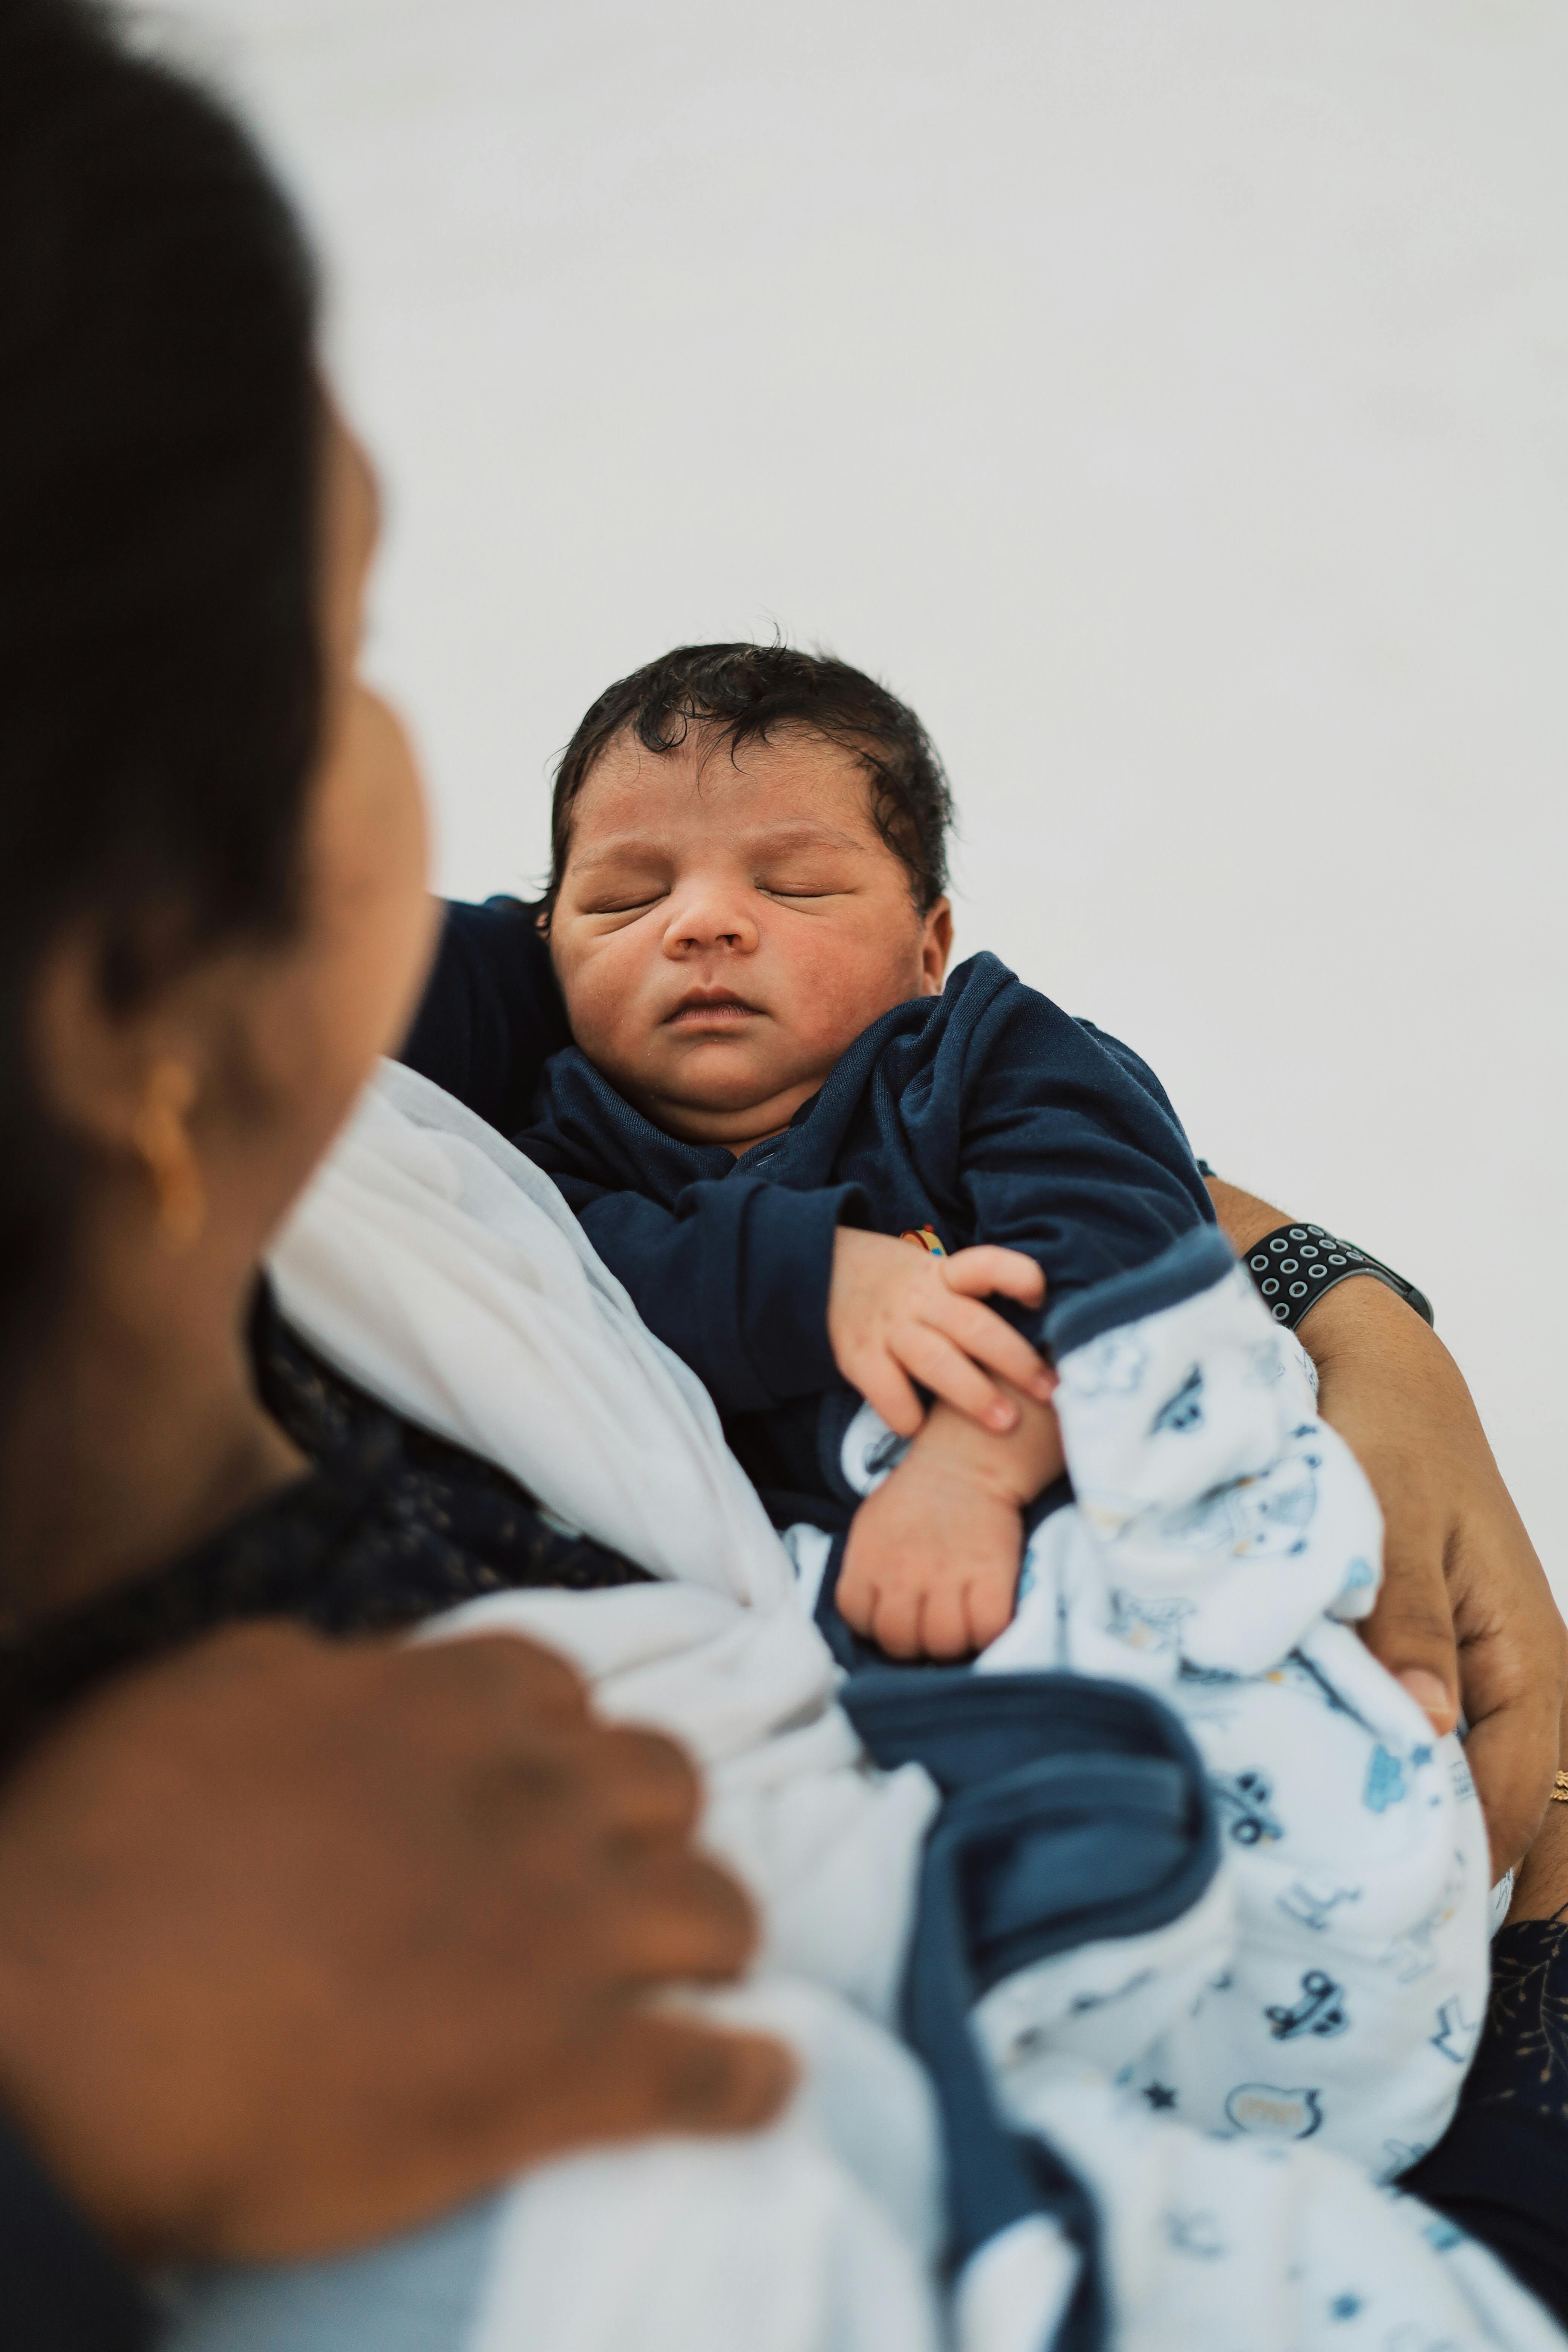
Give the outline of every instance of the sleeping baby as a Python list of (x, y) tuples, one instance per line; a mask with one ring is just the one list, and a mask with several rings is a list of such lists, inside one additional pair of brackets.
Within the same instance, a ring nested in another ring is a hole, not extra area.
[[(863, 1399), (910, 1445), (874, 1500), (857, 1511), (836, 1599), (844, 1618), (892, 1655), (956, 1656), (983, 1648), (1010, 1621), (1026, 1510), (1063, 1469), (1049, 1375), (1035, 1351), (1045, 1305), (1056, 1309), (1215, 1223), (1205, 1186), (1166, 1096), (1139, 1058), (1026, 986), (991, 955), (973, 958), (943, 987), (952, 922), (943, 887), (948, 798), (941, 769), (915, 715), (846, 664), (741, 646), (676, 654), (609, 691), (579, 727), (557, 782), (549, 937), (576, 1043), (551, 1062), (522, 1149), (552, 1176), (650, 1326), (698, 1371), (721, 1408), (731, 1443), (766, 1496), (853, 1504), (839, 1461), (845, 1431)], [(1011, 1320), (980, 1302), (1000, 1294)]]
[(608, 689), (578, 727), (557, 777), (547, 929), (574, 1042), (549, 1062), (521, 1149), (552, 1176), (648, 1326), (700, 1375), (800, 1569), (805, 1600), (847, 1666), (977, 1655), (979, 1672), (1052, 1667), (1143, 1683), (1177, 1710), (1203, 1757), (1231, 1864), (1214, 1897), (1237, 1916), (1195, 1926), (1190, 1971), (1143, 1969), (1132, 1937), (1000, 1989), (975, 2022), (1021, 2100), (1033, 2052), (1078, 2053), (1163, 2107), (1226, 2135), (1329, 2138), (1388, 2176), (1404, 2168), (1447, 2116), (1480, 2021), (1486, 1837), (1461, 1758), (1347, 1630), (1376, 1598), (1382, 1531), (1374, 1501), (1346, 1447), (1318, 1417), (1308, 1360), (1270, 1317), (1223, 1238), (1179, 1120), (1153, 1074), (1128, 1047), (1060, 1010), (984, 952), (945, 976), (952, 924), (944, 882), (948, 788), (920, 720), (877, 683), (837, 660), (746, 645), (680, 649)]

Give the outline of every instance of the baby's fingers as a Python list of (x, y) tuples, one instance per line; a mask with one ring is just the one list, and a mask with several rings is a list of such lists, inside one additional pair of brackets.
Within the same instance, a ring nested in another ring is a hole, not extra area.
[(1045, 1364), (1028, 1340), (992, 1308), (963, 1296), (940, 1296), (925, 1319), (982, 1368), (1043, 1402), (1050, 1401), (1058, 1384), (1056, 1373)]
[(966, 1646), (978, 1653), (996, 1640), (1013, 1620), (1019, 1570), (1019, 1564), (988, 1566), (973, 1572), (966, 1585), (963, 1597), (966, 1620)]
[(845, 1376), (879, 1414), (895, 1434), (904, 1437), (914, 1437), (923, 1423), (925, 1411), (916, 1391), (892, 1352), (883, 1347), (857, 1349), (841, 1364)]
[(920, 1587), (900, 1580), (888, 1586), (875, 1589), (865, 1631), (889, 1656), (910, 1660), (923, 1654), (921, 1624), (924, 1602)]
[(951, 1574), (934, 1582), (925, 1593), (920, 1633), (921, 1652), (929, 1657), (958, 1659), (971, 1654), (980, 1646), (971, 1632), (965, 1586)]
[(1003, 1435), (1011, 1433), (1018, 1424), (1019, 1408), (991, 1381), (968, 1355), (931, 1324), (918, 1323), (902, 1329), (892, 1343), (903, 1369), (928, 1390), (982, 1427)]
[(1036, 1262), (1021, 1252), (993, 1244), (979, 1244), (963, 1249), (937, 1262), (947, 1286), (972, 1297), (983, 1298), (994, 1294), (1005, 1295), (1027, 1307), (1043, 1305), (1047, 1287), (1044, 1274)]

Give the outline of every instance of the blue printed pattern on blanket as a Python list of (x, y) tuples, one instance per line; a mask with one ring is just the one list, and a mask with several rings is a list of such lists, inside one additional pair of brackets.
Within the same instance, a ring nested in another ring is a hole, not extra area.
[[(1239, 1267), (1185, 1297), (1059, 1354), (1058, 1410), (1077, 1501), (1036, 1529), (1016, 1622), (980, 1662), (980, 1671), (1049, 1664), (1138, 1682), (1161, 1693), (1185, 1721), (1203, 1757), (1219, 1816), (1233, 1906), (1195, 1988), (1189, 1965), (1131, 2000), (1121, 2022), (1147, 2032), (1144, 2047), (1117, 2049), (1115, 2070), (1129, 2088), (1200, 2126), (1229, 2136), (1311, 2137), (1388, 2176), (1440, 2136), (1453, 2107), (1485, 2003), (1488, 1856), (1484, 1826), (1456, 1741), (1440, 1739), (1343, 1622), (1367, 1614), (1378, 1591), (1382, 1528), (1375, 1500), (1348, 1447), (1321, 1418), (1300, 1347), (1272, 1326)], [(1055, 2007), (1049, 1966), (1030, 1981), (1039, 2047), (1107, 2063), (1106, 2016)], [(1300, 2074), (1279, 2071), (1285, 2051), (1311, 2053)]]

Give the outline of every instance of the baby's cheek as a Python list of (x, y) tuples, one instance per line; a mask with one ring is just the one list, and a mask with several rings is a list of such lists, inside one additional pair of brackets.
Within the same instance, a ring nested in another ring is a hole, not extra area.
[(901, 959), (890, 954), (885, 939), (836, 934), (825, 928), (822, 935), (803, 943), (793, 978), (794, 1027), (797, 1040), (826, 1070), (872, 1022), (916, 992)]
[(615, 938), (556, 958), (556, 967), (574, 1040), (585, 1054), (599, 1066), (625, 1052), (630, 1041), (626, 1034), (637, 993), (635, 963)]

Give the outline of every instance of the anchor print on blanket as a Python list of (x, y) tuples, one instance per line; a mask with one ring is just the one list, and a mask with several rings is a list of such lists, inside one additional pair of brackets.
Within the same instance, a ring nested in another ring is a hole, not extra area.
[(1265, 1774), (1256, 1769), (1227, 1777), (1214, 1777), (1209, 1783), (1228, 1836), (1238, 1845), (1252, 1846), (1264, 1842), (1275, 1843), (1284, 1836), (1283, 1825), (1268, 1809), (1273, 1787)]
[(1286, 2041), (1305, 2033), (1324, 2038), (1346, 2032), (1349, 2021), (1342, 1997), (1342, 1988), (1322, 1969), (1310, 1969), (1301, 1976), (1300, 1998), (1292, 2005), (1271, 2005), (1264, 2011), (1274, 2040)]

